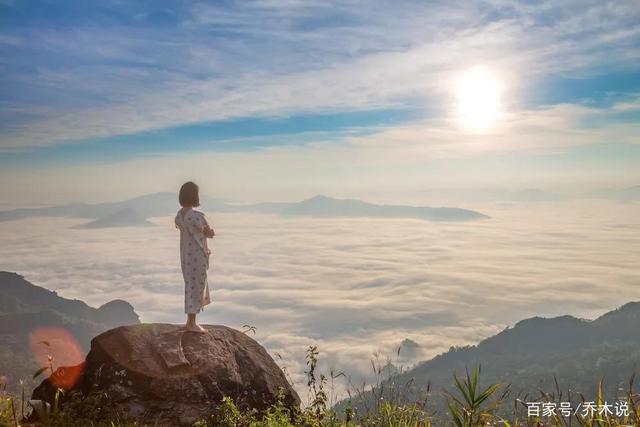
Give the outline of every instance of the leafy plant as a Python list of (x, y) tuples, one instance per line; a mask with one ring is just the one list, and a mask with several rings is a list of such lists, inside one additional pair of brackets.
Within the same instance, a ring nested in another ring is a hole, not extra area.
[(307, 376), (307, 382), (310, 398), (309, 409), (320, 423), (321, 421), (327, 411), (327, 395), (324, 389), (327, 380), (324, 374), (322, 374), (318, 377), (316, 376), (316, 372), (318, 360), (318, 351), (317, 346), (310, 346), (307, 351), (306, 358), (306, 363), (309, 369), (305, 372)]
[(457, 396), (449, 392), (445, 392), (449, 399), (448, 406), (452, 419), (456, 426), (461, 427), (469, 427), (486, 425), (494, 420), (496, 410), (501, 403), (508, 392), (507, 389), (499, 399), (489, 404), (489, 400), (498, 390), (501, 384), (493, 384), (480, 391), (478, 384), (478, 380), (480, 371), (480, 366), (475, 366), (472, 377), (467, 370), (465, 379), (461, 381), (454, 373), (455, 385), (459, 395)]
[(243, 326), (243, 333), (247, 334), (248, 333), (250, 332), (254, 334), (255, 335), (257, 331), (257, 329), (256, 327), (251, 325), (246, 324), (244, 325)]

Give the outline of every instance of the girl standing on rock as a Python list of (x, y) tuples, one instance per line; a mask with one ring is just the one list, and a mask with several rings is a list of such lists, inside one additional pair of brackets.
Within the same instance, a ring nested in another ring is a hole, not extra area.
[(182, 207), (178, 212), (175, 218), (175, 225), (180, 231), (180, 254), (182, 271), (185, 284), (185, 311), (187, 318), (184, 330), (202, 333), (206, 333), (205, 329), (196, 322), (196, 314), (211, 302), (207, 279), (210, 251), (207, 244), (207, 238), (211, 238), (215, 235), (214, 231), (207, 222), (203, 213), (192, 208), (200, 206), (199, 199), (199, 188), (194, 182), (187, 182), (181, 186), (179, 194), (179, 202)]

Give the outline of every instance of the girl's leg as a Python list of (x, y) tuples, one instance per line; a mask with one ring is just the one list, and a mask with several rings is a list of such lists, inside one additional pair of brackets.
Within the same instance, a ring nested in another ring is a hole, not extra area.
[(206, 330), (196, 323), (196, 314), (194, 313), (188, 313), (187, 322), (185, 326), (186, 330), (195, 332), (206, 333)]
[(195, 326), (196, 322), (196, 314), (194, 313), (188, 313), (187, 315), (187, 319), (186, 326)]

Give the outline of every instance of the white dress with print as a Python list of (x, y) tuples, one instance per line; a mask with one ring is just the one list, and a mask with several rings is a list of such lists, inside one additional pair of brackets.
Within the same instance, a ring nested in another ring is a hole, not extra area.
[(185, 284), (185, 313), (198, 313), (211, 302), (208, 285), (207, 274), (210, 252), (205, 234), (205, 229), (208, 225), (203, 213), (192, 209), (178, 211), (175, 220), (176, 227), (180, 230), (180, 250), (182, 271)]

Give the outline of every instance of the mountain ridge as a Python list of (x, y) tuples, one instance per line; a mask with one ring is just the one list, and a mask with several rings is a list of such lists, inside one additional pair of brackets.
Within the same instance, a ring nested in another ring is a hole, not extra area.
[(75, 228), (102, 228), (123, 227), (138, 226), (136, 227), (153, 226), (154, 224), (146, 220), (143, 215), (141, 215), (130, 207), (125, 207), (123, 209), (99, 218), (90, 222), (74, 227)]
[[(205, 197), (201, 198), (201, 206), (209, 212), (238, 212), (279, 214), (285, 216), (342, 217), (414, 218), (435, 221), (463, 221), (489, 218), (482, 213), (467, 209), (452, 207), (439, 207), (392, 205), (379, 205), (353, 199), (337, 199), (322, 195), (318, 195), (298, 202), (274, 202), (251, 204), (231, 204), (219, 199)], [(74, 228), (104, 228), (126, 226), (146, 226), (152, 224), (147, 220), (151, 217), (173, 215), (179, 207), (176, 194), (163, 192), (144, 195), (118, 202), (100, 203), (94, 204), (78, 203), (40, 208), (28, 208), (0, 211), (0, 222), (33, 217), (43, 217), (48, 216), (93, 219), (91, 221)]]
[(80, 353), (88, 351), (91, 339), (102, 332), (119, 326), (140, 323), (140, 319), (131, 304), (123, 300), (112, 300), (95, 309), (80, 300), (61, 297), (55, 292), (33, 284), (17, 273), (0, 270), (0, 361), (1, 375), (8, 376), (7, 384), (15, 389), (20, 379), (24, 380), (27, 388), (34, 385), (32, 374), (43, 362), (38, 360), (37, 353), (44, 349), (34, 348), (34, 343), (46, 340), (49, 344), (48, 351), (55, 356), (56, 365), (74, 352)]
[[(635, 375), (640, 375), (640, 335), (637, 331), (640, 323), (640, 301), (632, 301), (605, 313), (592, 320), (566, 315), (548, 318), (536, 316), (521, 320), (490, 337), (484, 339), (474, 345), (452, 346), (448, 351), (418, 363), (406, 370), (388, 368), (387, 372), (400, 372), (390, 376), (379, 385), (378, 389), (407, 386), (406, 396), (409, 402), (421, 399), (421, 393), (428, 388), (432, 390), (454, 390), (454, 374), (459, 377), (478, 366), (482, 367), (480, 382), (483, 387), (495, 383), (508, 385), (513, 394), (520, 395), (522, 400), (536, 400), (541, 391), (552, 393), (556, 391), (556, 380), (564, 393), (572, 390), (573, 399), (580, 399), (580, 393), (588, 400), (595, 399), (599, 382), (604, 378), (603, 391), (605, 398), (614, 399), (619, 389), (628, 389), (629, 380)], [(446, 398), (433, 395), (429, 406), (432, 412), (446, 412)], [(371, 403), (371, 390), (351, 402), (354, 408), (361, 408)], [(335, 406), (340, 410), (347, 403), (344, 399)]]
[[(113, 306), (113, 303), (122, 302), (127, 304), (131, 310), (130, 316), (127, 320), (139, 322), (139, 319), (133, 308), (128, 302), (121, 300), (113, 300), (104, 304), (98, 308), (94, 308), (88, 305), (83, 301), (75, 299), (70, 299), (59, 296), (56, 291), (52, 291), (34, 284), (28, 281), (21, 275), (14, 272), (0, 271), (0, 294), (5, 298), (10, 297), (16, 300), (23, 306), (23, 310), (29, 312), (34, 312), (44, 309), (52, 309), (73, 317), (86, 317), (92, 320), (95, 313), (99, 313), (104, 317), (105, 307)], [(2, 312), (0, 310), (0, 314), (7, 314)]]

